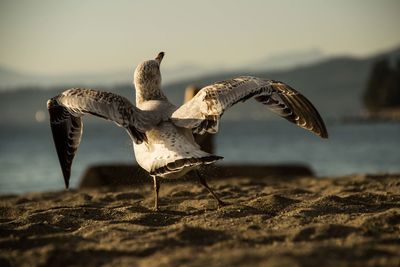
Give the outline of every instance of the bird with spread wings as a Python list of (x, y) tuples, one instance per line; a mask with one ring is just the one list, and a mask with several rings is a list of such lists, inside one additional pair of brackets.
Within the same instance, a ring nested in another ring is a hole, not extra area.
[(50, 116), (50, 123), (54, 141), (66, 187), (68, 188), (70, 179), (72, 162), (79, 146), (83, 128), (81, 117), (86, 114), (94, 115), (113, 122), (126, 130), (133, 143), (135, 156), (138, 164), (153, 177), (154, 185), (154, 209), (158, 211), (158, 194), (160, 186), (160, 178), (178, 178), (191, 171), (195, 171), (201, 184), (213, 195), (219, 206), (226, 204), (214, 193), (198, 170), (202, 166), (211, 164), (223, 158), (203, 151), (193, 138), (193, 134), (217, 133), (219, 126), (219, 122), (224, 112), (230, 107), (239, 102), (243, 102), (252, 98), (264, 105), (273, 112), (304, 129), (308, 130), (323, 138), (328, 138), (328, 133), (323, 120), (316, 109), (307, 98), (291, 87), (283, 82), (249, 76), (244, 76), (214, 83), (203, 88), (189, 101), (178, 107), (169, 102), (161, 88), (161, 79), (160, 66), (165, 52), (160, 52), (155, 59), (146, 61), (138, 65), (134, 73), (134, 83), (136, 91), (136, 107), (127, 99), (114, 93), (82, 88), (75, 88), (69, 89), (47, 101), (47, 105)]

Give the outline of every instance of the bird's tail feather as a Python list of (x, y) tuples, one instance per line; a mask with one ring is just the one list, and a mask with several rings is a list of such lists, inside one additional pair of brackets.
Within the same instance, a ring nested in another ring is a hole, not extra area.
[(219, 160), (223, 159), (223, 157), (209, 154), (209, 155), (197, 158), (195, 157), (185, 158), (181, 158), (163, 165), (156, 168), (150, 172), (150, 175), (162, 176), (182, 171), (183, 169), (188, 168), (195, 167), (201, 165), (206, 165), (211, 164)]

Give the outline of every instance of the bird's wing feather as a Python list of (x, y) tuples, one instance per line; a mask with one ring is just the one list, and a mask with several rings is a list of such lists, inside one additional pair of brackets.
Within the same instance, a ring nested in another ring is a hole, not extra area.
[(82, 124), (81, 117), (76, 117), (71, 114), (65, 107), (58, 105), (52, 105), (49, 109), (51, 128), (54, 142), (58, 156), (63, 175), (66, 188), (70, 187), (69, 186), (69, 180), (71, 172), (71, 168), (72, 162), (81, 140), (82, 130)]
[(146, 140), (145, 131), (157, 123), (158, 118), (153, 113), (140, 110), (133, 105), (124, 97), (108, 92), (104, 92), (91, 89), (78, 88), (74, 88), (65, 91), (59, 95), (49, 100), (47, 105), (50, 116), (50, 123), (57, 152), (64, 178), (66, 187), (68, 187), (71, 167), (73, 159), (80, 143), (82, 132), (82, 124), (81, 117), (85, 114), (91, 114), (114, 122), (119, 126), (125, 128), (129, 135), (136, 143), (140, 143)]
[(218, 82), (203, 88), (189, 101), (183, 105), (172, 114), (171, 119), (176, 126), (193, 129), (193, 133), (203, 134), (207, 132), (215, 134), (218, 130), (219, 121), (226, 109), (239, 102), (243, 102), (253, 97), (258, 101), (267, 106), (273, 112), (277, 114), (302, 128), (309, 130), (321, 137), (327, 138), (328, 134), (324, 123), (318, 112), (309, 100), (288, 85), (280, 81), (268, 80), (248, 76), (244, 76), (229, 80)]
[(136, 142), (141, 143), (145, 137), (144, 132), (150, 128), (158, 119), (154, 113), (141, 110), (136, 107), (126, 98), (113, 93), (90, 89), (82, 88), (73, 88), (65, 91), (63, 93), (56, 97), (58, 103), (66, 108), (75, 116), (81, 116), (85, 114), (90, 114), (112, 121), (121, 127), (125, 128)]

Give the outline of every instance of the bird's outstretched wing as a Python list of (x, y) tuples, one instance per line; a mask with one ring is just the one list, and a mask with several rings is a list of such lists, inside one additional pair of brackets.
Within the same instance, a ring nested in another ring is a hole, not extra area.
[(324, 123), (318, 112), (309, 100), (288, 85), (282, 82), (273, 80), (266, 80), (255, 77), (245, 76), (219, 82), (202, 88), (191, 100), (187, 102), (174, 112), (171, 118), (174, 124), (180, 127), (193, 129), (193, 133), (203, 134), (207, 132), (212, 133), (217, 133), (220, 118), (226, 109), (239, 102), (243, 102), (253, 97), (259, 102), (265, 105), (273, 112), (302, 128), (309, 130), (323, 138), (327, 138), (328, 134)]
[(137, 143), (141, 143), (146, 140), (145, 132), (157, 119), (153, 115), (140, 110), (133, 105), (124, 97), (108, 92), (104, 92), (91, 89), (78, 88), (74, 88), (65, 91), (59, 95), (48, 100), (47, 105), (50, 116), (50, 123), (54, 141), (63, 174), (66, 187), (68, 188), (72, 162), (81, 140), (82, 130), (82, 124), (81, 117), (85, 114), (91, 114), (114, 122), (119, 126), (125, 128), (132, 139)]

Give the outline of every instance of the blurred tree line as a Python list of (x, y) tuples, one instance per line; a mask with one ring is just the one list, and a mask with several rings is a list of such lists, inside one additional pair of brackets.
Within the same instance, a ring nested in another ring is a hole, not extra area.
[(393, 68), (389, 58), (383, 58), (373, 63), (372, 69), (364, 96), (364, 103), (367, 109), (371, 112), (377, 112), (387, 108), (393, 108), (400, 107), (400, 57)]

